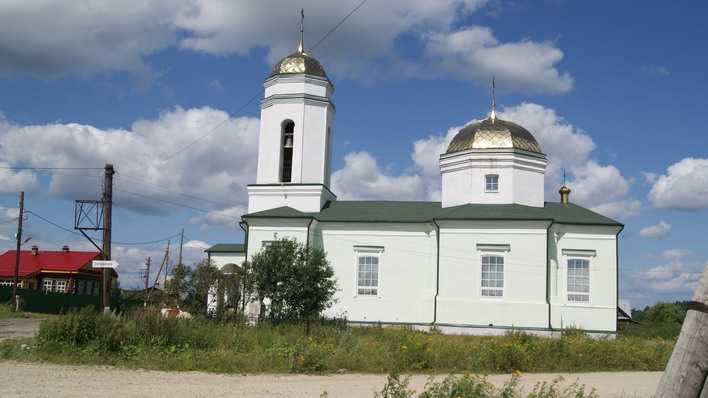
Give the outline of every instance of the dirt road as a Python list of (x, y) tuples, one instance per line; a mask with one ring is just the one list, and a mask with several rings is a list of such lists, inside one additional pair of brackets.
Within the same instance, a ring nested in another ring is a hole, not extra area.
[(27, 318), (11, 318), (7, 319), (0, 319), (0, 341), (19, 338), (32, 337), (38, 332), (41, 319)]
[[(133, 371), (107, 367), (72, 366), (13, 362), (0, 362), (0, 383), (3, 397), (129, 397), (158, 397), (162, 398), (201, 397), (319, 397), (325, 390), (329, 397), (373, 397), (373, 392), (382, 389), (386, 376), (353, 374), (325, 376), (291, 375), (255, 375), (237, 376), (190, 372)], [(579, 379), (581, 383), (595, 387), (602, 397), (620, 397), (625, 398), (650, 397), (659, 380), (661, 372), (619, 372), (615, 373), (587, 373), (564, 375), (569, 382)], [(525, 374), (522, 379), (527, 391), (539, 380), (552, 380), (556, 374)], [(411, 387), (420, 390), (425, 383), (427, 376), (414, 376), (411, 380)], [(490, 381), (499, 384), (508, 379), (507, 375), (490, 376)]]

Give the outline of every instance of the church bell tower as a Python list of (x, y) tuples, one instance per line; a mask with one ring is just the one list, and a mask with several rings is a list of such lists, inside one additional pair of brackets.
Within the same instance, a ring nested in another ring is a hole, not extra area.
[(248, 185), (249, 213), (285, 206), (304, 212), (319, 212), (328, 201), (335, 200), (336, 196), (330, 190), (332, 127), (335, 110), (331, 98), (334, 88), (319, 61), (305, 52), (303, 37), (303, 25), (301, 18), (300, 41), (296, 52), (287, 56), (277, 63), (264, 83), (265, 92), (261, 107), (257, 179), (256, 184)]

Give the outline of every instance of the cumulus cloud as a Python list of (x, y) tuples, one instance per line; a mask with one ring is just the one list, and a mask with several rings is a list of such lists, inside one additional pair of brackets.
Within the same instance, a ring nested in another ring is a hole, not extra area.
[[(138, 1), (76, 0), (68, 3), (57, 0), (41, 0), (33, 2), (10, 0), (0, 3), (0, 75), (25, 75), (51, 77), (75, 73), (112, 72), (129, 72), (147, 79), (154, 75), (148, 57), (167, 48), (177, 48), (220, 56), (234, 54), (247, 57), (253, 49), (266, 49), (266, 61), (271, 64), (295, 49), (298, 33), (299, 7), (306, 9), (306, 45), (313, 46), (356, 4), (318, 0), (305, 0), (295, 3), (267, 0), (257, 2), (242, 0), (172, 0)], [(572, 86), (572, 76), (556, 68), (564, 53), (552, 43), (528, 40), (500, 42), (488, 28), (478, 26), (453, 29), (462, 19), (484, 6), (488, 0), (391, 0), (363, 6), (315, 50), (332, 74), (353, 78), (370, 79), (374, 76), (429, 76), (432, 70), (485, 83), (493, 71), (505, 88), (556, 93), (568, 91)], [(403, 36), (418, 42), (425, 50), (420, 59), (408, 60), (397, 44)]]
[(660, 239), (664, 238), (670, 234), (671, 230), (671, 225), (663, 220), (658, 223), (641, 229), (639, 234), (644, 237), (647, 237)]
[[(202, 222), (219, 221), (221, 225), (227, 225), (226, 218), (231, 215), (230, 227), (234, 228), (239, 214), (243, 212), (247, 201), (246, 184), (252, 182), (255, 177), (259, 123), (258, 119), (249, 117), (232, 118), (225, 112), (207, 107), (187, 109), (178, 108), (162, 113), (157, 119), (136, 121), (129, 129), (100, 129), (92, 126), (72, 123), (22, 126), (9, 123), (0, 126), (0, 162), (14, 166), (45, 167), (101, 167), (106, 162), (113, 163), (117, 172), (114, 182), (114, 199), (117, 206), (148, 214), (164, 214), (181, 208), (170, 203), (181, 204), (208, 212)], [(68, 199), (98, 199), (102, 178), (102, 170), (82, 170), (78, 171), (58, 171), (48, 176), (47, 195)], [(11, 191), (36, 189), (39, 184), (36, 172), (22, 171), (22, 179), (17, 178), (17, 173), (5, 173), (0, 169), (0, 186)], [(217, 127), (212, 134), (204, 137), (204, 132)], [(199, 145), (189, 145), (200, 137)]]
[(434, 33), (425, 36), (425, 54), (435, 60), (437, 65), (457, 76), (481, 82), (487, 82), (491, 76), (495, 75), (501, 87), (516, 87), (530, 91), (552, 93), (561, 93), (569, 91), (573, 84), (573, 78), (566, 72), (560, 72), (556, 66), (563, 59), (563, 52), (552, 43), (524, 40), (516, 42), (500, 43), (494, 36), (488, 27), (472, 26), (455, 31)]
[(659, 65), (645, 65), (640, 68), (641, 72), (647, 75), (654, 76), (670, 76), (670, 71), (667, 66)]
[(692, 250), (680, 249), (668, 249), (662, 252), (662, 257), (666, 258), (667, 259), (679, 259), (688, 256), (692, 254)]
[(42, 0), (29, 2), (21, 0), (9, 0), (0, 3), (0, 75), (27, 74), (37, 76), (58, 76), (72, 72), (125, 71), (144, 73), (149, 69), (145, 62), (145, 57), (175, 42), (176, 36), (175, 20), (180, 9), (180, 0), (157, 0), (146, 2), (138, 0), (129, 0), (117, 2), (104, 0), (95, 1), (81, 0), (67, 2), (56, 0)]
[(340, 199), (369, 199), (392, 200), (412, 200), (419, 199), (424, 193), (424, 181), (418, 174), (394, 176), (381, 169), (374, 158), (367, 151), (349, 153), (344, 158), (345, 164), (342, 169), (335, 171), (332, 176), (332, 184), (333, 190)]
[(217, 225), (229, 228), (236, 228), (240, 220), (240, 216), (246, 213), (247, 209), (245, 205), (241, 206), (237, 206), (221, 209), (209, 211), (208, 213), (197, 216), (190, 219), (190, 223), (204, 226), (213, 225)]
[(655, 207), (682, 210), (696, 210), (708, 208), (708, 159), (702, 158), (686, 158), (668, 167), (666, 174), (659, 175), (654, 183), (648, 195), (649, 200)]
[(674, 261), (666, 265), (660, 265), (637, 272), (635, 285), (640, 288), (659, 294), (668, 293), (690, 293), (694, 291), (701, 276), (701, 271), (700, 267), (695, 267), (684, 264), (679, 261)]

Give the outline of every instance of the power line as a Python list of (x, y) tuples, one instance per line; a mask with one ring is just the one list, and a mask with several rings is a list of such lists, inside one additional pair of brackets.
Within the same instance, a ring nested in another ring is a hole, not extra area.
[[(71, 234), (77, 236), (84, 237), (80, 233), (63, 226), (36, 213), (30, 210), (26, 209), (26, 212), (55, 227)], [(158, 243), (168, 241), (180, 236), (180, 232), (166, 237), (149, 241), (135, 242), (127, 242), (113, 241), (112, 243), (120, 245), (144, 245)], [(103, 241), (99, 238), (93, 238), (99, 241)]]
[[(230, 116), (226, 116), (228, 117), (222, 121), (206, 132), (206, 133), (192, 141), (190, 143), (171, 154), (163, 157), (162, 161), (166, 162), (172, 159), (176, 156), (182, 153), (200, 141), (212, 134), (230, 119)], [(310, 48), (310, 51), (313, 51), (332, 34), (336, 31), (357, 11), (369, 0), (363, 0), (347, 14), (336, 24), (321, 38), (317, 41), (315, 45)], [(248, 105), (261, 95), (259, 90), (256, 94), (251, 97), (241, 106), (232, 113), (236, 115), (248, 106)]]
[(0, 169), (23, 170), (103, 170), (103, 168), (87, 167), (24, 167), (4, 166), (0, 166)]
[(208, 210), (192, 206), (181, 203), (153, 197), (153, 196), (143, 194), (126, 190), (124, 189), (116, 188), (116, 190), (122, 192), (127, 193), (132, 195), (165, 203), (180, 207), (186, 208), (205, 213), (211, 212)]
[(363, 6), (368, 0), (363, 0), (345, 16), (332, 28), (314, 45), (310, 49), (311, 52), (315, 50), (318, 46), (340, 27), (344, 24), (344, 22)]
[(174, 194), (188, 198), (208, 202), (227, 207), (231, 207), (235, 205), (222, 202), (216, 201), (202, 197), (189, 194), (185, 193), (160, 185), (146, 181), (136, 177), (124, 174), (117, 174), (118, 178), (119, 177), (127, 178), (139, 184), (162, 190), (165, 192)]

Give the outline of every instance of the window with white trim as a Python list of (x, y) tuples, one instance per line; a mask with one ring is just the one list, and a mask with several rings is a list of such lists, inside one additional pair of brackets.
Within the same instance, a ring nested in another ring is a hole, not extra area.
[(590, 290), (589, 269), (590, 263), (588, 259), (570, 258), (567, 262), (567, 293), (568, 301), (571, 302), (588, 303)]
[(43, 291), (46, 292), (52, 292), (53, 290), (53, 284), (54, 280), (49, 278), (45, 278), (44, 280), (43, 278)]
[(55, 282), (54, 291), (60, 293), (66, 293), (68, 282), (66, 279), (56, 279)]
[(495, 174), (490, 174), (485, 176), (485, 192), (498, 192), (499, 184), (499, 175)]
[(0, 282), (0, 286), (3, 286), (10, 287), (14, 285), (14, 282), (10, 280), (1, 280)]
[(503, 297), (504, 279), (504, 257), (496, 255), (482, 255), (481, 278), (481, 295), (487, 297)]
[(377, 296), (379, 293), (379, 254), (371, 252), (358, 252), (357, 257), (356, 286), (356, 293), (361, 296)]

